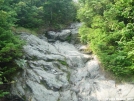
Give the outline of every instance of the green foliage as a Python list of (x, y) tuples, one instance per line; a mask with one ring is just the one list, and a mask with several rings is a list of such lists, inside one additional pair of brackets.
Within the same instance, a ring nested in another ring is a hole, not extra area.
[(5, 96), (6, 95), (10, 93), (8, 92), (0, 91), (0, 98)]
[(14, 35), (9, 28), (10, 28), (10, 23), (8, 21), (8, 13), (3, 11), (0, 11), (0, 62), (8, 62), (13, 59), (21, 55), (20, 53), (19, 55), (21, 48), (20, 49), (21, 45), (22, 42), (15, 36)]
[(98, 56), (105, 67), (108, 70), (112, 71), (115, 75), (120, 76), (118, 75), (123, 75), (125, 76), (134, 74), (134, 25), (134, 1), (132, 0), (86, 0), (82, 0), (80, 10), (79, 8), (78, 14), (78, 18), (83, 22), (84, 22), (83, 26), (79, 29), (81, 41), (85, 43), (89, 43), (92, 49)]
[[(22, 41), (11, 32), (10, 28), (12, 24), (11, 22), (13, 22), (13, 19), (9, 19), (12, 17), (12, 13), (11, 12), (7, 12), (2, 8), (0, 8), (0, 86), (3, 86), (4, 85), (3, 82), (9, 82), (9, 77), (10, 79), (9, 74), (11, 77), (11, 75), (16, 69), (15, 62), (14, 64), (14, 59), (18, 58), (18, 57), (22, 56), (22, 51), (21, 49), (22, 45)], [(5, 91), (0, 90), (0, 97), (2, 97), (6, 94), (8, 93)], [(1, 3), (0, 5), (2, 5)]]
[(16, 3), (14, 8), (17, 14), (16, 18), (18, 19), (16, 23), (17, 24), (20, 26), (28, 28), (34, 28), (35, 27), (36, 28), (42, 25), (43, 23), (43, 10), (40, 6), (39, 8), (34, 5), (29, 5), (29, 3), (20, 1), (21, 2)]
[(45, 23), (49, 24), (47, 25), (50, 26), (50, 27), (54, 25), (57, 26), (59, 25), (57, 24), (68, 24), (68, 23), (73, 21), (75, 19), (76, 9), (72, 1), (73, 0), (49, 0), (45, 2), (43, 6), (44, 11), (44, 15), (45, 19), (44, 17)]
[(10, 10), (10, 13), (14, 13), (11, 15), (15, 17), (11, 17), (12, 19), (12, 21), (17, 22), (14, 24), (18, 24), (16, 25), (27, 28), (38, 28), (43, 26), (47, 27), (51, 28), (49, 27), (57, 28), (57, 29), (64, 25), (68, 24), (74, 20), (76, 15), (76, 7), (72, 1), (73, 0), (4, 0), (4, 2), (1, 8), (4, 10), (9, 12)]

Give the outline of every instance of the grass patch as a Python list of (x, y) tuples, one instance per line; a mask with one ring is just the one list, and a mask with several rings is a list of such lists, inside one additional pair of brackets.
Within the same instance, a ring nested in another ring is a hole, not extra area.
[(37, 29), (30, 29), (22, 27), (12, 27), (12, 31), (16, 33), (19, 33), (24, 32), (29, 33), (35, 35), (37, 35)]

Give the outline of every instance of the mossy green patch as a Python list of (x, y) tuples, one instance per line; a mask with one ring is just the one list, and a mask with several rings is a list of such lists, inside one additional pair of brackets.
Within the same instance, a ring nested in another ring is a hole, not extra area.
[(70, 35), (65, 39), (69, 42), (71, 41), (71, 35)]
[(26, 28), (22, 27), (12, 27), (12, 29), (15, 33), (19, 33), (24, 32), (35, 35), (37, 35), (37, 34), (36, 30)]
[(58, 60), (58, 62), (59, 62), (63, 65), (68, 66), (67, 62), (62, 60)]

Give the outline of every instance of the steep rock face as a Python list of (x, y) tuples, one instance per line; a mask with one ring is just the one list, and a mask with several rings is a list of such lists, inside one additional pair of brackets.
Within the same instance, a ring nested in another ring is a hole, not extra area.
[[(74, 45), (67, 42), (62, 42), (68, 35), (61, 33), (62, 34), (57, 37), (64, 35), (65, 36), (59, 39), (55, 39), (55, 42), (51, 43), (46, 39), (48, 38), (40, 38), (36, 36), (25, 33), (21, 33), (21, 38), (25, 40), (28, 43), (24, 46), (24, 50), (25, 54), (24, 58), (16, 61), (18, 64), (22, 69), (14, 78), (15, 82), (12, 86), (11, 93), (20, 97), (22, 100), (27, 101), (101, 101), (111, 101), (114, 99), (122, 99), (122, 101), (129, 99), (129, 101), (133, 101), (134, 86), (131, 84), (126, 84), (116, 85), (116, 83), (112, 80), (107, 80), (99, 71), (99, 66), (98, 62), (93, 55), (90, 55), (84, 54), (77, 50), (79, 49), (83, 49), (79, 47), (78, 48), (78, 49)], [(76, 39), (78, 27), (79, 27), (79, 24), (72, 24), (72, 26), (68, 29), (66, 30), (70, 30), (71, 34), (73, 40)], [(55, 36), (50, 34), (51, 38)], [(74, 42), (72, 41), (72, 43), (76, 43)]]

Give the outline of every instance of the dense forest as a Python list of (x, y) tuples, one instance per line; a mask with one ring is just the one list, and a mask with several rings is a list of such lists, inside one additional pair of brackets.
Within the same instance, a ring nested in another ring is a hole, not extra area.
[(132, 77), (134, 74), (134, 1), (132, 0), (79, 0), (80, 2), (80, 8), (78, 12), (78, 18), (82, 21), (80, 22), (84, 22), (83, 26), (80, 29), (80, 37), (82, 42), (90, 45), (90, 46), (93, 51), (99, 58), (102, 64), (105, 68), (107, 70), (108, 70), (112, 71), (116, 76), (129, 77), (127, 76)]
[(16, 33), (15, 33), (18, 27), (20, 27), (32, 29), (39, 29), (40, 27), (46, 29), (59, 29), (63, 28), (75, 20), (76, 12), (76, 6), (73, 2), (72, 0), (0, 0), (0, 97), (2, 97), (7, 94), (8, 94), (7, 90), (8, 85), (9, 85), (15, 81), (13, 81), (11, 80), (12, 74), (13, 74), (19, 69), (15, 63), (14, 61), (19, 58), (22, 57), (23, 54), (22, 47), (24, 44), (24, 42), (20, 40)]
[[(54, 30), (61, 29), (77, 19), (79, 19), (83, 24), (79, 30), (80, 38), (81, 42), (89, 45), (93, 52), (93, 53), (97, 55), (105, 69), (112, 72), (115, 76), (122, 77), (130, 76), (130, 77), (134, 75), (134, 0), (81, 0), (77, 3), (75, 3), (71, 0), (0, 0), (0, 97), (2, 97), (8, 93), (6, 89), (1, 90), (6, 84), (6, 86), (13, 82), (10, 77), (18, 70), (17, 66), (14, 61), (19, 58), (23, 55), (22, 47), (25, 43), (19, 39), (18, 35), (14, 32), (18, 27), (22, 27), (34, 30), (34, 29), (38, 29), (43, 28), (49, 30)], [(76, 12), (77, 8), (79, 10)]]
[(21, 26), (27, 28), (36, 28), (40, 26), (56, 27), (60, 27), (60, 25), (64, 25), (69, 23), (73, 21), (75, 19), (76, 11), (75, 7), (72, 1), (73, 0), (7, 0), (9, 1), (4, 0), (4, 1), (1, 7), (1, 10), (5, 11), (10, 13), (11, 19), (14, 21), (15, 25)]

